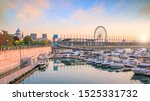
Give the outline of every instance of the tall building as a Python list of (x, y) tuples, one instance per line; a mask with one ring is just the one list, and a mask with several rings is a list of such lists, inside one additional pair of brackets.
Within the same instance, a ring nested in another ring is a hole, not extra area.
[(37, 40), (37, 34), (35, 33), (31, 33), (30, 35), (33, 40)]
[(18, 39), (23, 39), (23, 32), (21, 32), (19, 28), (18, 28), (15, 34), (16, 37), (17, 35)]
[(42, 34), (42, 39), (48, 39), (47, 36), (47, 34)]

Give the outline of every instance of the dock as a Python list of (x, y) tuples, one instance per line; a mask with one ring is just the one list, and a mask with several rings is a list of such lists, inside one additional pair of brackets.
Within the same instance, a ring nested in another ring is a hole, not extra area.
[(12, 73), (11, 74), (4, 77), (0, 79), (0, 84), (8, 84), (16, 81), (21, 78), (35, 69), (36, 69), (37, 65), (37, 63), (33, 63), (35, 64), (32, 64), (17, 71)]

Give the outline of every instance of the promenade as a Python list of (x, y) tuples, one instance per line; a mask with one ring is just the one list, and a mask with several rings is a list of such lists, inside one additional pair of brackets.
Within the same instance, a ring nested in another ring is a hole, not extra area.
[[(18, 78), (26, 73), (30, 72), (30, 70), (34, 69), (37, 65), (37, 58), (39, 55), (39, 54), (43, 53), (50, 54), (51, 50), (51, 47), (36, 47), (34, 48), (28, 48), (12, 50), (6, 50), (0, 51), (0, 83), (9, 83), (17, 78)], [(27, 61), (29, 65), (23, 66), (20, 65), (24, 62), (22, 61)]]
[(33, 63), (35, 64), (32, 64), (28, 66), (13, 73), (11, 73), (11, 74), (4, 77), (0, 79), (0, 84), (7, 84), (13, 82), (18, 79), (22, 77), (26, 74), (33, 70), (35, 67), (36, 69), (37, 63)]

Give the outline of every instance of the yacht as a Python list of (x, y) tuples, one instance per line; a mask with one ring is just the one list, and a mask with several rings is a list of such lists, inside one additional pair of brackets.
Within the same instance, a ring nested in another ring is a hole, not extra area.
[(126, 68), (133, 68), (137, 66), (139, 62), (140, 61), (138, 61), (134, 59), (126, 59), (128, 60), (123, 60), (123, 63)]
[(105, 61), (102, 60), (100, 60), (96, 62), (96, 66), (100, 67), (101, 66), (103, 65), (101, 64)]
[(45, 68), (48, 64), (48, 59), (45, 54), (40, 54), (38, 57), (38, 65), (40, 69), (41, 69)]
[(93, 59), (92, 58), (88, 58), (86, 62), (88, 64), (92, 64), (93, 63)]
[(102, 67), (107, 68), (112, 67), (110, 66), (112, 63), (112, 61), (105, 60), (102, 64)]
[(111, 66), (112, 69), (120, 69), (126, 67), (121, 63), (111, 62), (110, 66)]
[(138, 65), (137, 66), (137, 67), (132, 69), (132, 70), (134, 73), (135, 74), (145, 74), (150, 73), (150, 64), (146, 63), (142, 63)]

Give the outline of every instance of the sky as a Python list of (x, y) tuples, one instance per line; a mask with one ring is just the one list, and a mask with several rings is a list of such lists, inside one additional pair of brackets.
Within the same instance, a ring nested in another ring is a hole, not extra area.
[(61, 37), (76, 37), (80, 36), (83, 37), (87, 36), (91, 37), (95, 36), (93, 34), (96, 27), (99, 26), (103, 26), (107, 29), (108, 35), (109, 36), (137, 36), (142, 39), (140, 40), (150, 40), (150, 0), (0, 0), (0, 29), (3, 30), (7, 30), (9, 33), (14, 34), (18, 27), (25, 35), (27, 35), (31, 33), (36, 33), (38, 34), (47, 33), (49, 37), (56, 33)]

